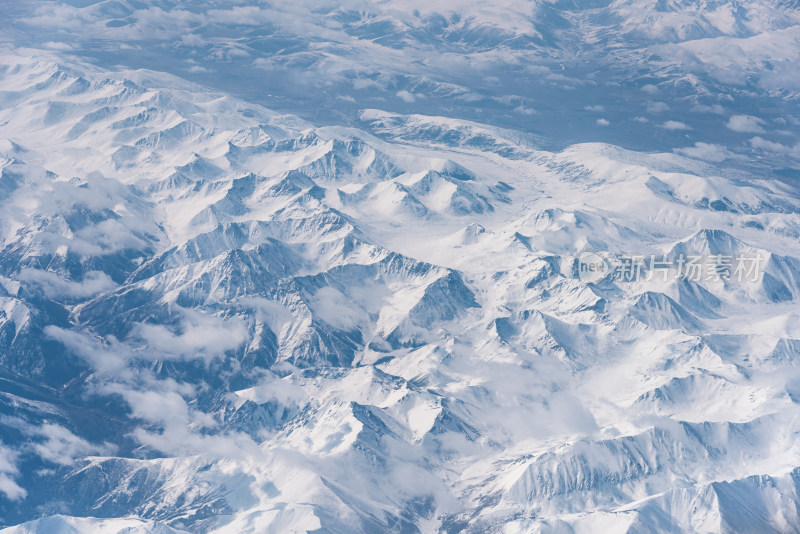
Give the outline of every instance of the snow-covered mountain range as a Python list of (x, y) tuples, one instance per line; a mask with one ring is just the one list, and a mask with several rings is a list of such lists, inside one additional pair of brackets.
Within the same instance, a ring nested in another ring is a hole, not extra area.
[[(0, 523), (8, 533), (115, 532), (168, 533), (403, 532), (800, 532), (800, 84), (800, 6), (796, 1), (678, 1), (392, 2), (249, 2), (35, 0), (23, 6), (0, 4), (0, 310)], [(583, 277), (587, 252), (605, 263), (599, 276)], [(693, 274), (684, 262), (702, 259), (703, 270)]]

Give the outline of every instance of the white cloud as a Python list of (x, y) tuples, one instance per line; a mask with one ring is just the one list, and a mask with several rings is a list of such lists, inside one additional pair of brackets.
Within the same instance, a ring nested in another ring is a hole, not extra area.
[(795, 144), (793, 147), (776, 142), (769, 141), (758, 136), (749, 139), (751, 146), (770, 152), (789, 155), (800, 155), (800, 143)]
[(178, 332), (174, 332), (162, 325), (141, 324), (136, 328), (134, 337), (145, 344), (136, 351), (126, 344), (111, 336), (101, 339), (88, 334), (65, 329), (52, 325), (45, 327), (44, 332), (49, 338), (57, 340), (72, 352), (87, 361), (98, 375), (120, 378), (130, 377), (131, 369), (126, 369), (129, 361), (136, 359), (160, 360), (179, 359), (202, 359), (208, 361), (243, 344), (248, 338), (247, 325), (239, 318), (224, 319), (189, 310), (183, 310), (184, 316)]
[(548, 67), (540, 65), (526, 65), (524, 68), (525, 71), (532, 74), (545, 75), (551, 72)]
[(466, 102), (476, 102), (482, 100), (484, 97), (477, 93), (473, 92), (465, 92), (454, 97), (456, 100)]
[(692, 129), (689, 126), (682, 122), (672, 120), (668, 120), (662, 124), (662, 127), (668, 130), (688, 130)]
[(643, 86), (642, 86), (641, 90), (649, 94), (655, 94), (659, 92), (659, 90), (657, 86), (652, 84), (647, 84)]
[(142, 444), (167, 454), (187, 455), (202, 454), (223, 456), (227, 458), (237, 458), (247, 454), (258, 454), (258, 445), (247, 436), (239, 433), (214, 434), (200, 433), (201, 429), (210, 429), (217, 425), (212, 416), (192, 408), (179, 392), (170, 389), (158, 390), (152, 388), (164, 385), (170, 387), (169, 381), (158, 381), (155, 384), (151, 383), (148, 390), (137, 390), (127, 386), (118, 384), (111, 384), (104, 389), (108, 392), (120, 394), (130, 407), (133, 416), (148, 423), (160, 427), (160, 431), (139, 427), (132, 432), (133, 436)]
[[(76, 435), (68, 429), (58, 424), (47, 422), (34, 424), (21, 418), (13, 417), (3, 417), (3, 423), (15, 428), (28, 438), (26, 445), (26, 450), (35, 454), (45, 461), (63, 465), (70, 465), (75, 459), (91, 455), (110, 455), (115, 453), (117, 449), (114, 445), (107, 442), (100, 444), (94, 444)], [(6, 448), (0, 441), (0, 474), (17, 474), (17, 469), (14, 462), (18, 455), (16, 451)], [(0, 477), (0, 492), (7, 482)]]
[(360, 90), (371, 88), (382, 90), (383, 86), (378, 82), (374, 80), (367, 78), (356, 78), (352, 80), (353, 89)]
[(57, 424), (47, 423), (36, 431), (37, 435), (46, 439), (42, 442), (34, 443), (32, 447), (35, 453), (45, 460), (62, 465), (68, 465), (77, 458), (89, 455), (110, 455), (117, 449), (109, 443), (99, 444), (93, 444), (77, 436), (67, 429)]
[(244, 400), (250, 400), (260, 404), (271, 401), (277, 402), (283, 405), (300, 405), (308, 400), (308, 395), (302, 387), (296, 383), (289, 377), (279, 378), (273, 375), (267, 375), (256, 385), (243, 391), (236, 392), (235, 397)]
[(356, 327), (359, 322), (361, 315), (353, 306), (342, 293), (331, 287), (322, 287), (315, 294), (309, 305), (315, 315), (321, 320), (326, 322), (336, 328), (344, 330), (349, 330)]
[(669, 105), (664, 102), (658, 102), (648, 101), (647, 104), (647, 112), (651, 114), (656, 114), (668, 111), (671, 109)]
[[(585, 79), (583, 80), (577, 78), (570, 77), (560, 73), (549, 73), (545, 78), (550, 81), (555, 82), (564, 82), (568, 84), (581, 85), (595, 83)], [(563, 88), (568, 89), (574, 89), (569, 85), (563, 85)]]
[(90, 271), (85, 274), (84, 279), (80, 282), (63, 279), (53, 272), (34, 269), (23, 269), (18, 276), (19, 280), (37, 286), (49, 298), (67, 297), (74, 298), (83, 298), (92, 296), (112, 290), (118, 286), (109, 276), (99, 271)]
[(600, 126), (609, 126), (610, 124), (610, 123), (607, 119), (601, 118), (596, 121), (596, 124)]
[(207, 435), (199, 434), (182, 425), (170, 425), (161, 432), (153, 432), (139, 427), (133, 432), (133, 436), (142, 444), (167, 454), (184, 455), (194, 455), (198, 454), (218, 456), (228, 459), (240, 458), (246, 455), (254, 456), (259, 454), (258, 445), (247, 435), (234, 432)]
[(602, 105), (586, 105), (588, 106), (584, 106), (584, 110), (589, 111), (597, 112), (601, 112), (605, 110), (604, 106)]
[(733, 115), (729, 120), (726, 125), (728, 129), (738, 132), (755, 133), (763, 133), (766, 131), (760, 126), (766, 122), (757, 117), (746, 115)]
[(266, 323), (274, 333), (279, 336), (284, 327), (294, 321), (295, 317), (290, 310), (277, 302), (259, 297), (252, 297), (248, 296), (237, 299), (237, 304), (254, 309), (256, 323)]
[(415, 98), (413, 94), (406, 90), (401, 90), (396, 93), (396, 97), (397, 96), (405, 102), (410, 103), (411, 103), (415, 102)]
[(191, 47), (200, 47), (205, 46), (209, 43), (207, 41), (198, 35), (193, 33), (188, 33), (180, 37), (180, 43), (186, 46)]
[(74, 49), (74, 47), (68, 43), (51, 41), (52, 42), (45, 42), (42, 46), (47, 49), (65, 51), (70, 51)]
[(734, 155), (724, 147), (720, 145), (698, 142), (692, 147), (688, 147), (676, 149), (675, 152), (694, 158), (717, 162), (732, 158)]
[(104, 255), (111, 254), (126, 249), (140, 249), (147, 244), (133, 233), (132, 226), (135, 222), (132, 217), (126, 217), (124, 221), (113, 219), (107, 219), (95, 224), (89, 225), (75, 233), (73, 237), (68, 239), (58, 236), (61, 241), (69, 247), (70, 251), (83, 256)]
[(237, 318), (226, 319), (189, 310), (183, 310), (184, 317), (181, 323), (178, 333), (173, 332), (164, 326), (144, 323), (139, 325), (137, 332), (138, 337), (146, 343), (145, 350), (155, 358), (168, 359), (195, 359), (199, 358), (208, 361), (222, 354), (243, 344), (247, 339), (248, 331), (244, 322)]
[(724, 114), (725, 112), (724, 108), (718, 104), (710, 105), (712, 106), (707, 105), (697, 104), (691, 108), (691, 111), (701, 113), (710, 113), (720, 115)]
[(257, 58), (253, 60), (253, 66), (260, 69), (271, 70), (277, 66), (274, 61), (270, 58)]
[(101, 345), (99, 340), (85, 334), (61, 328), (53, 325), (49, 325), (43, 329), (46, 336), (59, 342), (72, 352), (87, 361), (100, 376), (121, 376), (127, 366), (127, 360), (133, 356), (129, 348), (112, 337), (108, 339), (106, 345)]
[(28, 493), (14, 480), (14, 476), (19, 472), (17, 465), (18, 452), (6, 446), (0, 441), (0, 491), (9, 501), (16, 501), (25, 497)]
[[(93, 387), (98, 394), (119, 394), (130, 407), (133, 417), (146, 422), (148, 428), (137, 428), (131, 433), (141, 444), (168, 454), (205, 454), (220, 455), (232, 458), (257, 452), (257, 446), (248, 436), (236, 433), (208, 435), (217, 424), (213, 417), (192, 407), (185, 397), (195, 395), (195, 387), (169, 379), (156, 379), (151, 370), (126, 368), (127, 361), (133, 358), (196, 357), (208, 358), (217, 353), (240, 344), (247, 334), (244, 323), (236, 318), (226, 320), (185, 310), (180, 333), (174, 333), (163, 327), (145, 328), (146, 340), (150, 342), (144, 349), (135, 351), (112, 337), (102, 340), (84, 334), (50, 326), (45, 329), (48, 336), (58, 340), (91, 363), (100, 377), (106, 378)], [(47, 424), (38, 429), (26, 424), (25, 433), (46, 439), (32, 444), (32, 450), (48, 461), (63, 464), (71, 463), (74, 458), (94, 454), (111, 454), (115, 451), (110, 443), (93, 444), (73, 434), (67, 429), (55, 424)], [(13, 493), (14, 488), (2, 477), (2, 460), (0, 457), (0, 492), (5, 487)], [(282, 311), (275, 305), (270, 309), (279, 315)]]
[(633, 121), (641, 123), (646, 123), (650, 121), (646, 118), (641, 116), (637, 116), (632, 119)]

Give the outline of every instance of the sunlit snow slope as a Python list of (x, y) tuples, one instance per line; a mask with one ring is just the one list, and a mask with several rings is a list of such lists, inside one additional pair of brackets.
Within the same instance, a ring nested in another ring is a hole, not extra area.
[[(297, 84), (299, 99), (269, 109), (257, 98), (210, 81), (101, 60), (101, 29), (123, 28), (107, 39), (166, 40), (175, 27), (142, 17), (142, 10), (181, 15), (189, 31), (227, 45), (235, 22), (187, 1), (66, 3), (49, 15), (87, 36), (82, 44), (28, 43), (20, 28), (48, 22), (25, 17), (7, 25), (10, 46), (0, 58), (0, 523), (8, 533), (563, 532), (799, 532), (800, 522), (800, 198), (795, 85), (787, 83), (799, 15), (797, 3), (772, 1), (731, 9), (731, 2), (594, 2), (586, 12), (554, 1), (521, 4), (518, 22), (496, 2), (465, 4), (464, 19), (440, 21), (412, 1), (351, 11), (298, 7), (294, 21), (333, 26), (315, 42), (333, 64), (404, 65), (374, 51), (396, 50), (403, 59), (445, 47), (473, 61), (505, 51), (521, 69), (529, 49), (566, 51), (560, 38), (579, 26), (618, 56), (617, 75), (630, 79), (638, 52), (698, 47), (706, 39), (736, 41), (742, 54), (730, 52), (744, 76), (773, 69), (732, 104), (715, 91), (730, 80), (694, 60), (725, 69), (724, 58), (676, 52), (661, 75), (685, 85), (630, 84), (649, 112), (627, 121), (655, 132), (644, 144), (604, 143), (602, 134), (573, 135), (578, 126), (522, 129), (502, 118), (506, 104), (535, 123), (538, 110), (568, 94), (553, 86), (537, 100), (499, 100), (483, 122), (458, 107), (438, 110), (430, 103), (445, 81), (416, 86), (384, 84), (351, 110), (346, 121), (286, 110), (306, 104), (302, 77), (269, 85)], [(615, 257), (745, 256), (763, 258), (757, 278), (741, 280), (646, 274), (628, 282), (610, 274), (590, 282), (579, 276), (577, 257), (586, 250)], [(577, 111), (598, 133), (616, 128), (615, 103), (597, 81), (599, 100)], [(786, 40), (784, 66), (754, 40), (772, 33)], [(341, 82), (287, 42), (284, 52), (310, 72)], [(681, 95), (693, 78), (705, 100), (668, 105), (658, 95)], [(265, 26), (286, 20), (262, 5), (237, 7)], [(682, 113), (718, 119), (719, 123), (690, 122)], [(547, 66), (553, 84), (566, 82)]]

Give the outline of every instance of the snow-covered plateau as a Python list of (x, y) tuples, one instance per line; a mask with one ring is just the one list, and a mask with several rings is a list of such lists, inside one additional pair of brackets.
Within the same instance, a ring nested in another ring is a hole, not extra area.
[(796, 0), (445, 0), (441, 2), (329, 0), (202, 2), (198, 0), (0, 0), (0, 534), (353, 533), (798, 533), (800, 524), (800, 5)]

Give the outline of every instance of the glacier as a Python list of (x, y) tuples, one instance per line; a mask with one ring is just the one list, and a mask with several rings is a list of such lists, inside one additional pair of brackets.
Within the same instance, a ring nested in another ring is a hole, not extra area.
[[(800, 532), (800, 38), (800, 4), (792, 0), (586, 0), (396, 2), (129, 0), (36, 0), (0, 8), (0, 533), (369, 533)], [(663, 258), (672, 272), (645, 266), (639, 277), (582, 279), (580, 255), (591, 251), (611, 264), (630, 257)], [(690, 276), (673, 266), (687, 257), (759, 259), (753, 276)]]

